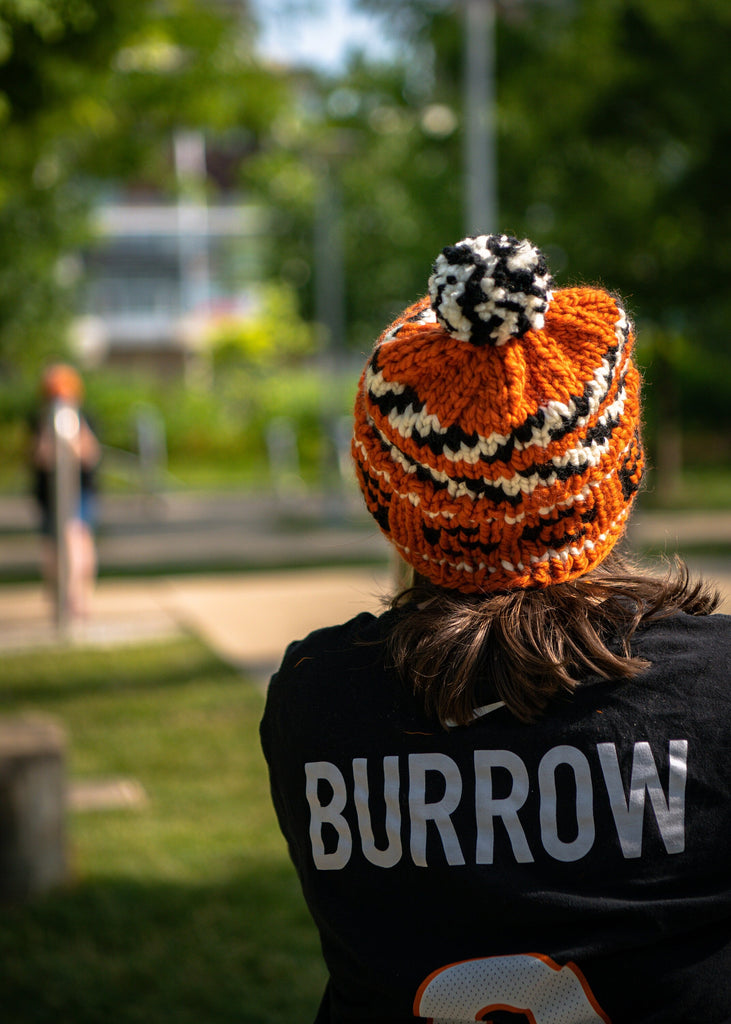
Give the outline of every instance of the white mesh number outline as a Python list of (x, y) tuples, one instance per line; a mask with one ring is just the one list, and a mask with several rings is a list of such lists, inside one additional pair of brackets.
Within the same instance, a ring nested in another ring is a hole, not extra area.
[(503, 1010), (521, 1012), (534, 1024), (612, 1024), (598, 1004), (581, 971), (572, 963), (561, 966), (543, 954), (519, 954), (515, 955), (473, 959), (445, 966), (431, 973), (421, 985), (414, 1001), (414, 1016), (431, 1018), (432, 1024), (445, 1024), (456, 1021), (481, 1021), (492, 1011)]

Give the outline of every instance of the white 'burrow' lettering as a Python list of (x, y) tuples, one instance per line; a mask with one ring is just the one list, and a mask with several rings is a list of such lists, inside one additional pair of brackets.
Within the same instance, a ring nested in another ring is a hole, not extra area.
[[(409, 817), (409, 853), (414, 865), (427, 867), (427, 840), (430, 829), (438, 836), (447, 865), (465, 865), (465, 852), (452, 819), (462, 800), (463, 781), (458, 764), (446, 754), (438, 753), (409, 754), (407, 771), (403, 780), (398, 754), (382, 758), (383, 785), (374, 794), (369, 784), (368, 758), (353, 758), (351, 791), (342, 770), (329, 761), (308, 762), (305, 766), (305, 793), (310, 811), (309, 833), (314, 864), (318, 870), (340, 870), (349, 863), (353, 850), (353, 833), (344, 812), (352, 796), (363, 857), (375, 866), (387, 868), (397, 865), (403, 856), (400, 796), (404, 795)], [(539, 810), (537, 834), (545, 852), (559, 862), (575, 862), (588, 854), (595, 843), (595, 796), (606, 795), (623, 857), (629, 859), (642, 856), (646, 793), (667, 854), (681, 853), (685, 847), (685, 797), (688, 751), (688, 740), (670, 740), (669, 745), (667, 792), (663, 788), (649, 742), (634, 743), (628, 793), (623, 780), (615, 743), (597, 743), (598, 769), (593, 772), (588, 756), (574, 746), (560, 745), (549, 749), (538, 764), (537, 779)], [(535, 861), (520, 815), (530, 793), (529, 769), (518, 755), (508, 750), (476, 750), (474, 757), (476, 843), (473, 862), (488, 865), (494, 863), (495, 825), (500, 821), (516, 863)], [(572, 802), (566, 815), (573, 815), (575, 835), (569, 841), (559, 835), (558, 808)], [(372, 808), (377, 808), (385, 836), (385, 847), (375, 845)], [(502, 777), (501, 795), (496, 795), (496, 774)], [(438, 792), (438, 797), (427, 798), (429, 773), (432, 793)], [(401, 793), (402, 780), (408, 784), (406, 794)], [(568, 772), (573, 777), (569, 787), (566, 781)], [(505, 774), (511, 782), (505, 791)], [(328, 850), (322, 833), (328, 834)]]
[[(451, 865), (461, 865), (465, 862), (457, 835), (451, 820), (451, 815), (459, 804), (462, 793), (462, 780), (457, 764), (445, 754), (409, 754), (409, 809), (411, 824), (411, 853), (414, 864), (427, 867), (426, 851), (427, 823), (433, 821), (440, 837), (447, 863)], [(444, 778), (444, 796), (438, 801), (427, 803), (426, 798), (426, 772), (439, 772)]]

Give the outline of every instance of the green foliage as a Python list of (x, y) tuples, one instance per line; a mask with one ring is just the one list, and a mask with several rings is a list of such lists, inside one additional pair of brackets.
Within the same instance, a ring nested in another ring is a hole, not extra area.
[(0, 5), (0, 127), (3, 133), (3, 161), (0, 170), (0, 373), (14, 377), (31, 372), (43, 357), (65, 355), (67, 326), (75, 303), (78, 274), (67, 257), (86, 238), (88, 205), (100, 181), (135, 183), (173, 192), (176, 187), (169, 150), (170, 136), (176, 128), (201, 128), (211, 133), (236, 134), (240, 145), (252, 149), (287, 95), (280, 77), (262, 69), (252, 59), (252, 28), (242, 17), (243, 6), (201, 3), (196, 0), (31, 0), (4, 0)]
[[(351, 413), (357, 377), (357, 369), (332, 373), (313, 363), (288, 367), (262, 368), (239, 363), (220, 370), (211, 386), (192, 386), (181, 380), (166, 380), (102, 370), (86, 374), (86, 410), (106, 451), (102, 463), (102, 489), (137, 489), (141, 484), (133, 457), (139, 448), (138, 431), (141, 417), (153, 417), (162, 426), (170, 476), (161, 482), (171, 487), (225, 484), (240, 486), (269, 486), (267, 441), (271, 420), (284, 418), (296, 436), (302, 477), (309, 482), (319, 482), (323, 458), (329, 449), (334, 420)], [(15, 492), (27, 488), (28, 422), (38, 402), (34, 387), (17, 388), (0, 382), (0, 428), (3, 444), (3, 459), (0, 468), (0, 490)]]
[(190, 638), (143, 647), (4, 655), (3, 692), (5, 713), (51, 713), (69, 732), (69, 782), (120, 777), (137, 779), (149, 798), (139, 807), (73, 813), (69, 819), (73, 883), (28, 907), (4, 908), (0, 921), (0, 986), (5, 1024), (62, 1019), (81, 1024), (159, 1022), (163, 1024), (279, 1024), (314, 1017), (325, 979), (319, 944), (274, 817), (257, 731), (264, 701), (261, 691)]
[(342, 217), (339, 234), (342, 246), (333, 256), (344, 263), (346, 338), (334, 339), (335, 348), (368, 349), (384, 324), (410, 300), (423, 294), (430, 261), (448, 238), (458, 235), (461, 228), (460, 178), (453, 173), (458, 116), (454, 104), (436, 104), (418, 80), (409, 85), (407, 70), (399, 66), (374, 68), (356, 62), (341, 79), (309, 80), (302, 105), (285, 112), (275, 124), (269, 143), (244, 168), (246, 183), (265, 194), (275, 211), (276, 244), (271, 251), (271, 270), (298, 288), (305, 316), (316, 316), (315, 292), (327, 270), (314, 246), (319, 217), (326, 228), (331, 208)]
[(726, 328), (731, 311), (730, 292), (717, 284), (731, 274), (731, 210), (721, 169), (731, 156), (731, 74), (723, 55), (731, 34), (731, 7), (717, 0), (625, 0), (607, 5), (599, 0), (584, 0), (561, 13), (539, 5), (525, 6), (522, 22), (501, 21), (498, 37), (500, 114), (499, 135), (502, 221), (516, 233), (525, 233), (545, 248), (560, 283), (599, 282), (619, 291), (636, 321), (645, 380), (647, 435), (654, 458), (660, 459), (665, 435), (680, 429), (713, 431), (718, 439), (704, 454), (721, 462), (728, 461), (731, 366)]
[(312, 326), (304, 321), (300, 314), (293, 287), (283, 282), (272, 281), (261, 286), (257, 293), (257, 308), (244, 315), (222, 315), (211, 324), (207, 337), (207, 343), (217, 370), (228, 370), (237, 365), (260, 370), (293, 363), (314, 352), (315, 338)]
[[(328, 302), (339, 324), (337, 270), (344, 273), (344, 337), (329, 337), (331, 348), (365, 352), (391, 316), (424, 292), (432, 260), (443, 245), (466, 234), (463, 177), (463, 7), (454, 0), (361, 0), (360, 6), (382, 12), (404, 45), (392, 64), (372, 66), (355, 57), (341, 76), (279, 75), (264, 70), (251, 59), (251, 28), (225, 14), (233, 7), (190, 0), (73, 0), (4, 0), (0, 5), (0, 115), (7, 156), (0, 171), (0, 373), (30, 372), (43, 355), (63, 352), (65, 319), (74, 302), (74, 264), (57, 259), (83, 238), (88, 178), (135, 182), (174, 190), (166, 138), (181, 124), (236, 137), (243, 154), (240, 183), (257, 192), (273, 215), (267, 258), (273, 285), (255, 324), (221, 323), (212, 344), (217, 403), (194, 430), (171, 428), (173, 451), (206, 451), (206, 432), (249, 444), (259, 418), (259, 375), (310, 350), (312, 339), (303, 323), (321, 317)], [(722, 285), (731, 273), (731, 211), (725, 178), (731, 150), (731, 6), (724, 0), (513, 0), (496, 4), (497, 147), (500, 229), (530, 237), (545, 250), (558, 283), (601, 282), (621, 293), (638, 325), (647, 390), (649, 434), (658, 434), (670, 406), (691, 430), (728, 438), (731, 366), (726, 338), (731, 292)], [(179, 397), (164, 412), (172, 424), (202, 399)], [(295, 291), (301, 316), (291, 308)]]
[[(726, 56), (731, 32), (731, 6), (724, 0), (582, 0), (549, 2), (496, 3), (497, 170), (500, 230), (530, 237), (545, 250), (558, 284), (602, 283), (621, 292), (640, 328), (658, 341), (682, 333), (687, 354), (672, 372), (683, 382), (680, 410), (688, 425), (710, 427), (719, 414), (718, 433), (728, 435), (731, 372), (726, 335), (731, 312), (731, 292), (721, 284), (731, 273), (731, 212), (724, 172), (731, 156), (731, 66)], [(329, 176), (342, 204), (348, 345), (365, 349), (395, 312), (424, 292), (432, 260), (443, 245), (487, 226), (465, 224), (463, 173), (463, 98), (464, 44), (461, 5), (447, 0), (362, 0), (359, 6), (380, 12), (403, 41), (403, 57), (387, 67), (367, 66), (355, 59), (343, 76), (309, 80), (304, 103), (279, 118), (268, 144), (246, 171), (276, 208), (281, 241), (273, 253), (273, 267), (299, 287), (304, 309), (312, 315), (318, 269), (312, 243), (318, 193)], [(664, 353), (646, 344), (643, 353), (649, 392), (664, 387)]]
[(674, 329), (688, 329), (710, 344), (718, 333), (720, 309), (730, 301), (709, 275), (731, 271), (731, 210), (719, 170), (731, 148), (731, 75), (725, 61), (718, 63), (731, 34), (731, 8), (718, 0), (666, 3), (661, 0), (630, 0), (609, 4), (596, 0), (583, 0), (561, 16), (541, 5), (526, 7), (522, 22), (502, 22), (498, 38), (500, 107), (501, 199), (508, 222), (539, 236), (536, 240), (563, 249), (563, 273), (571, 279), (606, 280), (630, 298), (638, 315)]

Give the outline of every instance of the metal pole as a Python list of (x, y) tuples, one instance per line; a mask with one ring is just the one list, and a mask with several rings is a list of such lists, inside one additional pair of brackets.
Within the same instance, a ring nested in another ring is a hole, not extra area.
[(52, 407), (52, 427), (54, 446), (54, 522), (56, 545), (55, 601), (56, 623), (59, 632), (64, 633), (68, 630), (71, 621), (72, 611), (70, 600), (70, 582), (71, 572), (68, 527), (78, 509), (80, 481), (79, 461), (77, 453), (80, 428), (80, 418), (78, 410), (71, 404), (58, 399)]
[[(206, 186), (207, 177), (205, 136), (201, 131), (180, 131), (175, 132), (173, 141), (175, 170), (178, 188), (177, 211), (177, 238), (180, 279), (180, 316), (185, 317), (192, 315), (208, 316), (211, 306), (210, 226)], [(210, 383), (212, 367), (197, 348), (196, 370), (203, 371), (203, 377)], [(190, 374), (190, 351), (185, 351), (185, 373)]]
[[(320, 165), (318, 202), (315, 212), (314, 239), (315, 279), (315, 317), (320, 335), (320, 360), (323, 388), (321, 407), (321, 417), (323, 440), (321, 455), (321, 483), (326, 494), (330, 489), (329, 481), (337, 472), (339, 487), (338, 458), (335, 436), (336, 422), (335, 394), (333, 379), (342, 356), (346, 321), (342, 198), (336, 174), (324, 159)], [(338, 516), (341, 512), (333, 507), (325, 510), (327, 517)]]
[(342, 349), (345, 326), (345, 301), (344, 260), (342, 229), (342, 206), (339, 184), (329, 166), (323, 161), (319, 168), (319, 192), (315, 214), (315, 233), (314, 244), (315, 266), (315, 316), (321, 335), (322, 352), (333, 360)]
[(464, 0), (464, 49), (465, 165), (465, 227), (467, 235), (487, 234), (497, 231), (497, 202), (495, 144), (494, 47), (494, 33), (495, 13), (494, 0)]

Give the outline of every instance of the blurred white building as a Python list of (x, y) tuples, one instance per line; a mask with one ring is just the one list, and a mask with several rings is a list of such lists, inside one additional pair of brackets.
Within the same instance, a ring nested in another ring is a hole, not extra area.
[(181, 198), (176, 202), (165, 202), (147, 193), (142, 200), (131, 191), (100, 201), (94, 216), (94, 242), (83, 255), (83, 307), (74, 329), (77, 352), (87, 365), (115, 365), (173, 374), (186, 370), (200, 356), (210, 319), (223, 312), (245, 313), (251, 307), (261, 275), (262, 244), (266, 228), (266, 214), (261, 208), (233, 200), (217, 205), (205, 201), (207, 175), (205, 146), (199, 133), (181, 133), (175, 140), (175, 163)]

